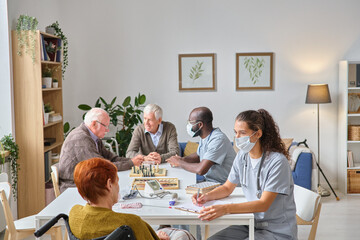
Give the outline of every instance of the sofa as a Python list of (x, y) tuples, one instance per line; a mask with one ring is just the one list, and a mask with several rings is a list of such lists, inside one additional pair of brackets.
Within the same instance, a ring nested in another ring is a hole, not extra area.
[[(292, 172), (293, 179), (295, 184), (311, 190), (312, 170), (312, 154), (308, 152), (303, 152), (301, 153), (300, 153), (298, 158), (294, 169)], [(195, 146), (193, 142), (179, 142), (180, 152), (181, 156), (183, 157), (185, 152), (187, 151), (194, 152)], [(191, 149), (186, 149), (188, 143), (191, 143)], [(297, 145), (297, 142), (293, 142), (292, 141), (291, 146), (293, 146)]]

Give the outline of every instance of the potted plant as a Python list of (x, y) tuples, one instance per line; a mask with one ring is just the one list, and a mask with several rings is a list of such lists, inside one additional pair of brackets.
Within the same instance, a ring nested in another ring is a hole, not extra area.
[(46, 103), (44, 106), (44, 123), (47, 124), (48, 124), (49, 116), (52, 111), (53, 113), (53, 108), (50, 103)]
[(17, 199), (17, 187), (18, 175), (19, 165), (17, 161), (19, 157), (19, 150), (18, 146), (15, 142), (11, 135), (12, 134), (6, 135), (0, 140), (0, 141), (2, 149), (9, 152), (9, 154), (6, 159), (6, 162), (0, 155), (1, 159), (1, 163), (7, 162), (10, 164), (11, 182), (11, 183), (14, 199)]
[(58, 88), (58, 80), (54, 78), (53, 80), (52, 87), (54, 88)]
[(56, 22), (48, 26), (49, 27), (54, 28), (55, 32), (54, 35), (59, 36), (62, 41), (63, 48), (62, 46), (63, 54), (63, 60), (62, 64), (63, 68), (62, 67), (63, 80), (64, 78), (64, 74), (68, 65), (68, 42), (67, 38), (64, 34), (62, 30), (59, 25), (58, 21), (56, 21)]
[(52, 84), (52, 77), (53, 71), (50, 67), (46, 66), (43, 71), (42, 76), (42, 85), (45, 85), (45, 88), (51, 88)]
[(20, 57), (21, 56), (23, 52), (23, 47), (25, 52), (31, 56), (33, 63), (35, 62), (35, 56), (36, 34), (36, 30), (38, 25), (38, 21), (35, 17), (31, 17), (26, 15), (20, 15), (17, 21), (16, 30), (17, 37), (18, 39), (18, 49), (17, 53)]

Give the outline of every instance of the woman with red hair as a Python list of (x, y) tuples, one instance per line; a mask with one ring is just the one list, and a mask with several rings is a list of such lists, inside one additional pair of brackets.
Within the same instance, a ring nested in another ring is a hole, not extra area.
[[(92, 158), (81, 162), (76, 165), (74, 173), (74, 181), (81, 196), (88, 202), (85, 206), (75, 205), (71, 210), (69, 216), (69, 222), (72, 233), (79, 239), (91, 239), (107, 235), (120, 226), (127, 225), (131, 227), (135, 235), (136, 239), (152, 240), (153, 239), (168, 240), (170, 238), (165, 229), (156, 233), (150, 226), (137, 215), (121, 213), (112, 211), (112, 206), (118, 202), (119, 192), (119, 186), (116, 166), (111, 162), (107, 160), (99, 158)], [(182, 234), (189, 235), (189, 233), (182, 231), (174, 235)], [(172, 235), (170, 230), (169, 234)]]

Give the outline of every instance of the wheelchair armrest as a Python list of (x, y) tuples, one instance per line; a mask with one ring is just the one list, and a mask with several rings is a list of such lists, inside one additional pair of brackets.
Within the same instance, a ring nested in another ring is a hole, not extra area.
[(58, 214), (57, 216), (53, 218), (49, 221), (47, 223), (34, 233), (35, 237), (39, 237), (46, 233), (49, 229), (57, 223), (60, 218), (68, 219), (67, 218), (69, 217), (65, 214)]

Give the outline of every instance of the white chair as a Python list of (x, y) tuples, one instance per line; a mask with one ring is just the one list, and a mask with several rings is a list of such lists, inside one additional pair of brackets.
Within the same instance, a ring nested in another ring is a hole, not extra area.
[[(109, 151), (114, 152), (113, 148), (113, 144), (115, 148), (115, 152), (118, 156), (119, 154), (119, 145), (116, 139), (116, 138), (111, 137), (113, 138), (104, 137), (102, 140), (103, 140), (104, 145)], [(108, 143), (107, 140), (111, 140), (111, 143)]]
[(52, 181), (55, 194), (55, 197), (58, 197), (60, 195), (59, 184), (59, 175), (57, 167), (54, 165), (52, 165), (51, 168), (52, 171), (51, 174)]
[(311, 240), (315, 239), (320, 213), (321, 207), (321, 197), (319, 194), (294, 184), (294, 198), (296, 206), (296, 216), (298, 225), (312, 225), (308, 239)]
[[(8, 201), (11, 191), (11, 185), (7, 182), (0, 182), (0, 197), (4, 212), (7, 225), (4, 240), (14, 240), (23, 239), (33, 235), (35, 231), (35, 217), (34, 215), (27, 217), (14, 221), (13, 218)], [(58, 226), (52, 228), (46, 233), (51, 234), (51, 239), (61, 240), (61, 228)]]

